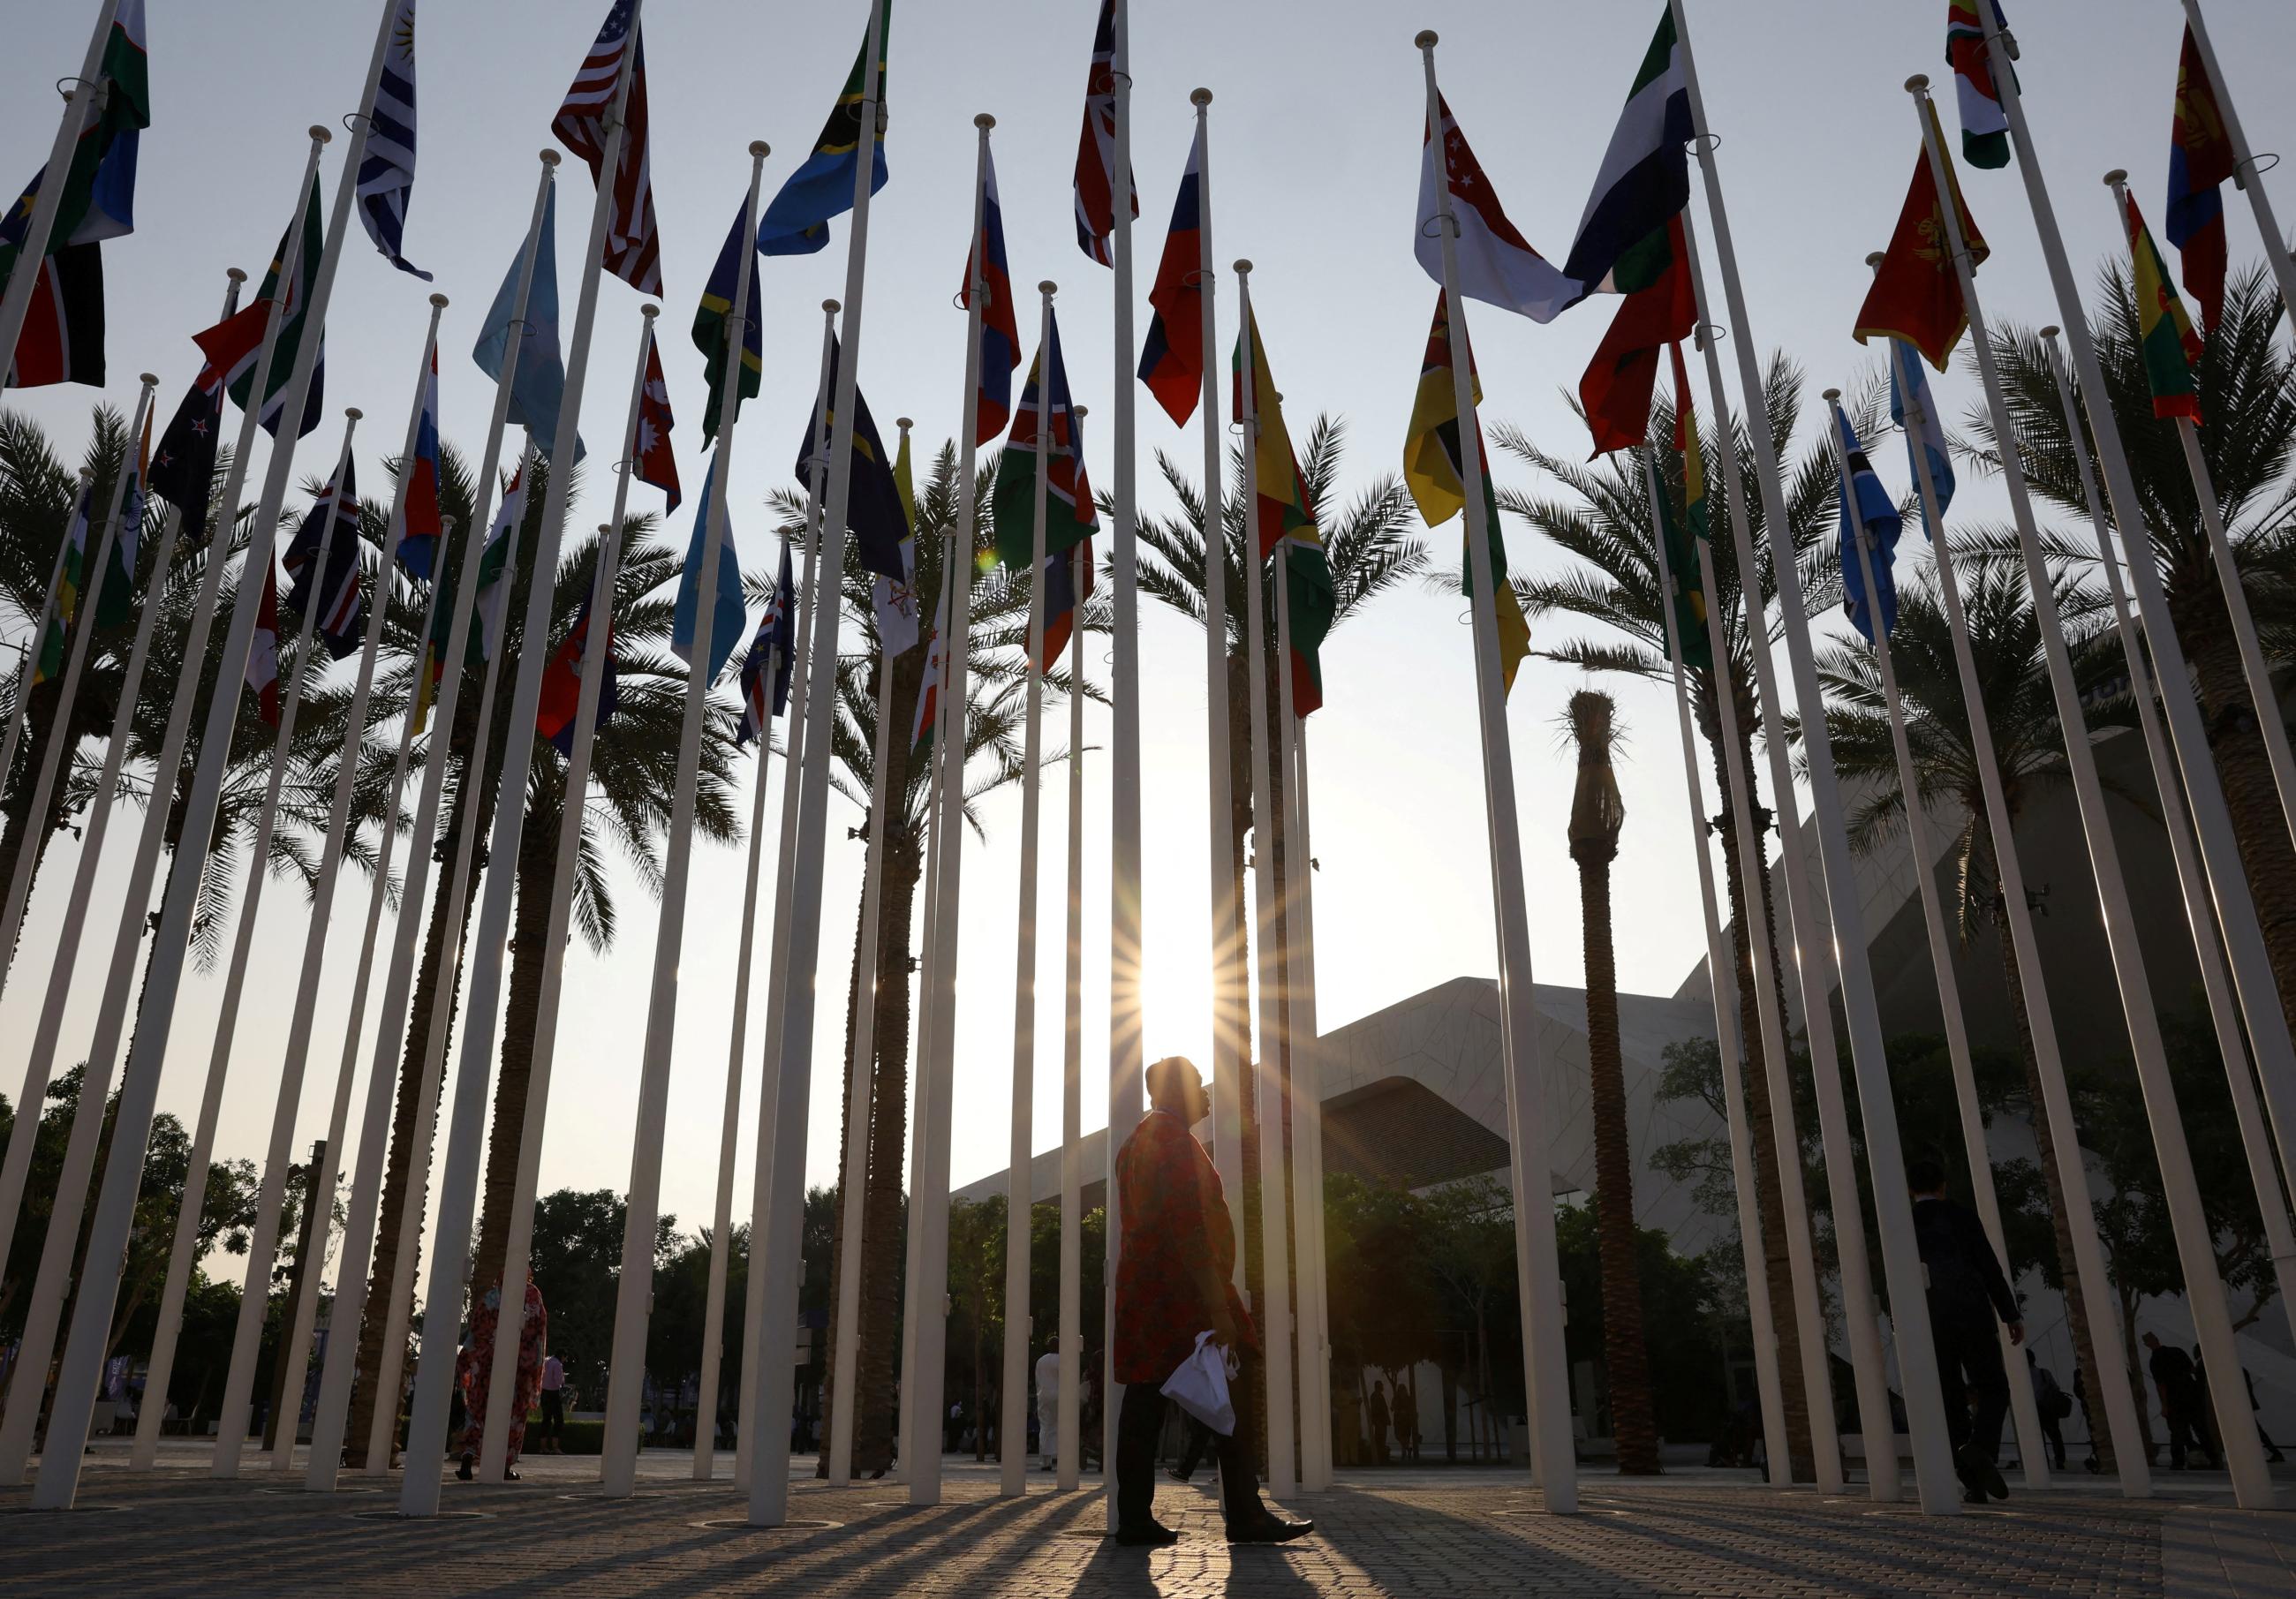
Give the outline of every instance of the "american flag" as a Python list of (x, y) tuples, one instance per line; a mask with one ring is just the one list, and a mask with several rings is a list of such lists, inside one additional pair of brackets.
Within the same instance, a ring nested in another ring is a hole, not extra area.
[[(1115, 52), (1115, 0), (1103, 0), (1089, 76), (1074, 186), (1078, 244), (1086, 255), (1103, 266), (1112, 265), (1117, 119)], [(1132, 216), (1138, 216), (1137, 196), (1127, 173)]]
[(588, 166), (594, 182), (600, 181), (609, 133), (606, 125), (627, 50), (631, 55), (631, 78), (624, 116), (625, 135), (612, 187), (613, 197), (603, 260), (605, 269), (645, 294), (662, 294), (659, 237), (651, 190), (649, 120), (642, 36), (634, 23), (637, 0), (615, 0), (595, 43), (575, 78), (552, 125), (552, 134)]

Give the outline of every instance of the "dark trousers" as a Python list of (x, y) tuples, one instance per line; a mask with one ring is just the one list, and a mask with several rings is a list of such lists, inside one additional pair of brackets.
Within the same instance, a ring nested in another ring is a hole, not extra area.
[(2189, 1400), (2176, 1412), (2164, 1414), (2168, 1431), (2171, 1465), (2177, 1469), (2185, 1469), (2189, 1455), (2207, 1456), (2212, 1467), (2217, 1464), (2217, 1457), (2207, 1431), (2196, 1422), (2198, 1400)]
[(1192, 1477), (1206, 1454), (1213, 1450), (1218, 1436), (1192, 1414), (1184, 1417), (1185, 1434), (1183, 1448), (1175, 1468), (1177, 1473), (1183, 1480)]
[(2065, 1469), (2067, 1457), (2066, 1445), (2061, 1430), (2061, 1420), (2044, 1412), (2039, 1417), (2039, 1426), (2054, 1470), (2062, 1471)]
[(1957, 1454), (1966, 1450), (1988, 1464), (1997, 1460), (2002, 1431), (2009, 1404), (2009, 1387), (1997, 1333), (1989, 1317), (1932, 1316), (1932, 1332), (1949, 1437)]
[(564, 1418), (563, 1390), (544, 1389), (540, 1395), (541, 1435), (542, 1440), (555, 1444), (560, 1442)]
[[(1159, 1445), (1169, 1403), (1154, 1382), (1127, 1385), (1119, 1416), (1116, 1468), (1116, 1491), (1119, 1528), (1137, 1528), (1152, 1521)], [(1238, 1422), (1233, 1436), (1212, 1436), (1213, 1452), (1219, 1467), (1224, 1515), (1230, 1528), (1241, 1526), (1261, 1513), (1252, 1439), (1248, 1385), (1253, 1375), (1250, 1356), (1242, 1356), (1242, 1371), (1231, 1385)]]

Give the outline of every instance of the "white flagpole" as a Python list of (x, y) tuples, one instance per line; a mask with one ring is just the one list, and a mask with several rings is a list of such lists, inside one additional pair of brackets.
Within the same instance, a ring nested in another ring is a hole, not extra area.
[(1244, 466), (1246, 648), (1253, 796), (1254, 967), (1257, 992), (1258, 1037), (1251, 1077), (1258, 1136), (1262, 1261), (1261, 1288), (1252, 1305), (1262, 1343), (1269, 1488), (1279, 1499), (1292, 1490), (1293, 1431), (1291, 1409), (1290, 1273), (1283, 1175), (1283, 1086), (1276, 1051), (1283, 1029), (1284, 976), (1275, 951), (1278, 909), (1274, 874), (1283, 833), (1273, 796), (1267, 675), (1266, 562), (1259, 551), (1257, 514), (1259, 491), (1257, 386), (1248, 258), (1234, 263), (1238, 283), (1241, 415)]
[[(1058, 1298), (1058, 1387), (1051, 1450), (1056, 1461), (1056, 1489), (1068, 1493), (1080, 1488), (1080, 1388), (1084, 1380), (1081, 1324), (1082, 1175), (1081, 1104), (1083, 1012), (1084, 784), (1083, 780), (1085, 670), (1082, 582), (1073, 581), (1077, 610), (1070, 645), (1067, 922), (1061, 1161), (1061, 1222)], [(1070, 554), (1071, 563), (1089, 557), (1081, 545)], [(1119, 368), (1117, 391), (1126, 395), (1129, 388)], [(1121, 948), (1120, 921), (1111, 931)], [(1112, 1020), (1112, 1031), (1121, 1036), (1127, 1030)], [(1080, 422), (1086, 408), (1078, 406), (1075, 413)], [(1136, 1023), (1128, 1035), (1137, 1040)], [(1120, 879), (1111, 889), (1122, 892)]]
[[(68, 1508), (75, 1494), (83, 1457), (78, 1448), (54, 1445), (85, 1437), (101, 1375), (159, 1083), (175, 1015), (205, 856), (203, 851), (184, 851), (174, 859), (139, 1014), (136, 1036), (127, 1062), (102, 1193), (89, 1236), (87, 1271), (79, 1287), (34, 1502), (45, 1508)], [(295, 451), (294, 428), (304, 412), (324, 339), (324, 327), (397, 4), (381, 5), (373, 47), (334, 197), (323, 252), (306, 301), (304, 331), (282, 400), (283, 435), (273, 449), (246, 558), (251, 570), (271, 559)], [(181, 837), (206, 838), (218, 807), (256, 617), (252, 605), (234, 607), (197, 769), (185, 803)]]
[(97, 94), (78, 92), (98, 86), (104, 49), (116, 20), (117, 0), (102, 0), (80, 73), (62, 92), (65, 106), (35, 199), (22, 245), (0, 299), (0, 366), (13, 356), (25, 322), (42, 264), (51, 250), (55, 219), (62, 205), (69, 168), (78, 144), (92, 116), (100, 116), (103, 108)]
[[(1455, 399), (1460, 423), (1469, 568), (1476, 591), (1472, 611), (1500, 959), (1518, 1275), (1530, 1423), (1532, 1465), (1548, 1513), (1573, 1513), (1578, 1509), (1562, 1331), (1562, 1308), (1553, 1215), (1550, 1137), (1547, 1130), (1545, 1074), (1541, 1068), (1509, 730), (1505, 719), (1480, 455), (1464, 443), (1480, 439), (1470, 365), (1454, 360)], [(1447, 317), (1463, 350), (1468, 340), (1464, 299), (1457, 288), (1457, 229), (1448, 183), (1438, 183), (1438, 214)], [(1427, 127), (1439, 130), (1441, 119), (1433, 60), (1437, 35), (1430, 29), (1416, 36), (1425, 71)]]
[[(299, 1052), (287, 1064), (295, 1079), (283, 1081), (264, 1167), (242, 1291), (210, 1470), (217, 1478), (235, 1478), (244, 1447), (260, 1339), (268, 1308), (269, 1287), (292, 1151), (295, 1114), (300, 1099)], [(228, 1062), (239, 1002), (243, 995), (273, 840), (302, 695), (324, 668), (312, 658), (316, 624), (325, 598), (317, 593), (340, 518), (331, 501), (305, 587), (308, 594), (299, 627), (294, 664), (283, 696), (270, 773), (270, 786), (249, 849), (250, 871), (216, 1044), (218, 1057)], [(348, 409), (343, 439), (330, 483), (338, 486), (352, 456), (353, 437), (361, 412)], [(242, 571), (242, 589), (250, 598), (259, 594), (266, 569), (251, 566)], [(324, 897), (314, 902), (313, 920), (325, 921), (328, 904)]]
[[(1806, 712), (1803, 726), (1817, 834), (1860, 1103), (1889, 1300), (1901, 1310), (1893, 1320), (1922, 1508), (1931, 1514), (1958, 1514), (1961, 1491), (1954, 1472), (1927, 1316), (1906, 1308), (1923, 1305), (1924, 1292), (1867, 952), (1866, 937), (1800, 592), (1775, 440), (1766, 424), (1762, 381), (1682, 0), (1671, 0), (1727, 304), (1757, 464), (1796, 696)], [(1860, 1385), (1861, 1414), (1870, 1434), (1890, 1439), (1886, 1472), (1868, 1448), (1868, 1467), (1876, 1496), (1895, 1492), (1894, 1429), (1886, 1397), (1868, 1378)], [(1857, 1215), (1854, 1167), (1844, 1156), (1829, 1156), (1837, 1216)], [(1809, 1009), (1813, 1039), (1824, 1034), (1824, 988)], [(1849, 1319), (1854, 1334), (1868, 1320), (1869, 1293)], [(1798, 919), (1797, 937), (1815, 942), (1815, 922)], [(1792, 792), (1789, 785), (1777, 797), (1782, 816)], [(1854, 1226), (1840, 1233), (1845, 1242), (1858, 1238)], [(1822, 1112), (1827, 1075), (1820, 1066)], [(1788, 857), (1800, 840), (1786, 838)]]
[[(723, 560), (747, 308), (756, 262), (754, 239), (766, 143), (754, 140), (749, 147), (752, 168), (745, 205), (734, 301), (724, 324), (727, 353), (718, 420), (715, 491), (708, 506), (680, 742), (635, 1128), (601, 1478), (606, 1497), (624, 1497), (635, 1491), (660, 1175), (692, 851), (693, 814), (709, 691), (718, 577)], [(515, 1339), (510, 1341), (511, 1362), (505, 1372), (504, 1342), (498, 1336), (495, 1368), (505, 1377), (515, 1376)], [(505, 1304), (524, 1292), (523, 1277), (502, 1283)], [(504, 1431), (489, 1428), (486, 1435), (488, 1455)], [(499, 1382), (505, 1405), (511, 1382)], [(511, 895), (503, 893), (505, 924)], [(489, 907), (496, 890), (489, 881)]]
[[(1971, 1055), (1966, 1021), (1933, 865), (1937, 857), (1906, 729), (1886, 620), (1877, 602), (1880, 590), (1873, 537), (1857, 496), (1840, 430), (1833, 424), (1841, 390), (1824, 390), (1829, 440), (1854, 534), (1853, 542), (1875, 633), (1871, 644), (1881, 684), (1905, 813), (1905, 824), (1945, 1029), (1949, 1063), (1976, 1211), (1988, 1242), (2001, 1261), (2008, 1259)], [(2049, 1473), (2032, 1385), (2021, 1371), (2021, 1349), (2001, 1324), (1996, 1330), (2009, 1389), (2020, 1457), (2029, 1487), (2046, 1488)], [(1945, 536), (1940, 520), (1927, 518), (1939, 543)], [(1913, 453), (1919, 457), (1923, 447), (1917, 437)], [(1893, 361), (1898, 349), (1894, 340), (1889, 342)]]
[[(1644, 463), (1652, 501), (1653, 549), (1660, 579), (1661, 611), (1673, 678), (1694, 857), (1698, 866), (1718, 1047), (1723, 1086), (1768, 1482), (1775, 1488), (1791, 1488), (1792, 1474), (1778, 1354), (1760, 1228), (1751, 1132), (1746, 1111), (1738, 1026), (1735, 963), (1724, 935), (1718, 913), (1691, 710), (1691, 683), (1674, 604), (1683, 582), (1671, 570), (1662, 524), (1661, 496), (1666, 493), (1652, 449), (1646, 447)], [(1726, 636), (1714, 648), (1715, 627), (1709, 627), (1716, 700), (1720, 703), (1734, 692), (1728, 680)]]
[(2250, 147), (2233, 96), (2203, 19), (2200, 0), (2184, 0), (2185, 13), (2199, 53), (2213, 86), (2234, 163), (2234, 184), (2247, 193), (2284, 306), (2296, 316), (2296, 265), (2261, 180), (2262, 168)]
[(976, 548), (978, 402), (981, 376), (980, 332), (988, 288), (981, 250), (989, 137), (996, 119), (985, 111), (973, 119), (979, 132), (968, 290), (964, 395), (960, 409), (958, 506), (943, 583), (948, 586), (948, 624), (944, 635), (937, 758), (940, 765), (934, 826), (940, 854), (927, 960), (922, 981), (916, 1137), (922, 1144), (918, 1177), (911, 1191), (908, 1258), (912, 1303), (917, 1305), (914, 1357), (905, 1357), (902, 1433), (910, 1505), (936, 1505), (940, 1498), (946, 1363), (947, 1243), (955, 1025), (963, 836), (970, 615)]
[[(795, 873), (799, 783), (808, 724), (808, 694), (820, 547), (821, 514), (826, 464), (819, 455), (817, 431), (808, 447), (810, 461), (807, 519), (803, 533), (805, 554), (791, 694), (784, 736), (784, 775), (781, 801), (774, 921), (769, 947), (764, 1047), (760, 1055), (759, 1107), (753, 1176), (751, 1220), (745, 1289), (744, 1350), (740, 1383), (735, 1472), (736, 1487), (746, 1490), (753, 1465), (755, 1436), (751, 1406), (759, 1402), (758, 1365), (767, 1358), (762, 1318), (765, 1299), (762, 1230), (770, 1210), (772, 1112), (775, 1107), (789, 971), (791, 885)], [(816, 427), (828, 397), (838, 301), (823, 301), (824, 321), (813, 427)]]
[[(361, 1445), (344, 1437), (370, 1283), (396, 1095), (419, 948), (425, 935), (424, 906), (447, 769), (447, 746), (456, 726), (478, 587), (478, 563), (492, 525), (503, 440), (523, 339), (540, 238), (559, 155), (545, 148), (521, 254), (500, 373), (453, 599), (439, 701), (431, 710), (432, 758), (426, 760), (409, 843), (408, 865), (370, 1074), (334, 1302), (360, 1308), (361, 1321), (328, 1341), (305, 1487), (318, 1492), (334, 1488), (345, 1448)], [(385, 1309), (386, 1332), (378, 1371), (369, 1374), (376, 1403), (363, 1456), (365, 1472), (386, 1471), (396, 1436), (406, 1303), (411, 1293), (414, 1240), (419, 1236), (431, 1146), (431, 1125), (449, 996), (443, 992), (435, 1004), (417, 1089), (405, 1210)], [(449, 878), (442, 882), (456, 947), (451, 969), (459, 968), (463, 911), (477, 812), (475, 786)], [(484, 766), (499, 668), (490, 660), (480, 693), (479, 724), (463, 782), (475, 784)], [(434, 570), (433, 590), (450, 570), (443, 536)], [(504, 570), (514, 570), (518, 526), (509, 529)]]
[[(53, 616), (54, 604), (70, 540), (60, 539), (37, 622), (27, 637), (29, 641), (20, 652), (21, 660), (16, 683), (16, 691), (10, 704), (4, 738), (0, 740), (0, 781), (13, 770), (14, 755), (24, 723), (31, 687), (32, 664)], [(243, 272), (234, 282), (243, 280)]]
[[(274, 1124), (274, 1143), (283, 1157), (291, 1145), (312, 1029), (337, 874), (349, 831), (349, 812), (376, 664), (406, 521), (404, 480), (414, 458), (439, 327), (447, 297), (435, 292), (401, 451), (400, 475), (370, 597), (368, 616), (308, 929)], [(286, 1383), (273, 1385), (299, 1406), (340, 1172), (356, 1063), (356, 1050), (343, 1051), (316, 1181), (310, 1192), (326, 1196), (326, 1208), (310, 1226), (314, 1253), (291, 1310), (290, 1335), (274, 1357), (287, 1364)], [(389, 821), (386, 816), (383, 850), (371, 892), (370, 929), (377, 924), (387, 881)], [(283, 1474), (291, 1469), (296, 1441), (291, 1425), (274, 1446), (273, 1468)], [(278, 1163), (275, 1168), (284, 1181), (287, 1164)]]
[[(2188, 810), (2177, 784), (2159, 783), (2162, 820), (2174, 856), (2206, 999), (2225, 1065), (2243, 1143), (2285, 1312), (2296, 1327), (2296, 1236), (2275, 1169), (2276, 1154), (2251, 1074), (2251, 1058), (2209, 898), (2209, 882), (2194, 850)], [(2161, 718), (2141, 635), (2128, 608), (2099, 486), (2086, 442), (2076, 425), (2069, 434), (2094, 529), (2144, 737), (2155, 775), (2173, 772), (2173, 758)], [(2042, 330), (2066, 418), (2077, 419), (2082, 414), (2057, 342), (2061, 331), (2053, 325)], [(2270, 1046), (2259, 1037), (2259, 1056), (2268, 1056)], [(2274, 1092), (2273, 1073), (2267, 1072), (2267, 1092)]]
[[(2161, 1173), (2163, 1187), (2200, 1345), (2218, 1371), (2240, 1369), (2225, 1298), (2169, 1076), (2157, 1013), (2096, 767), (2018, 451), (2005, 447), (2001, 463), (2019, 534), (2095, 881), (2105, 931)], [(1941, 217), (1970, 321), (1970, 336), (1997, 438), (2006, 446), (2015, 439), (1952, 184), (1943, 179), (1944, 160), (1926, 94), (1927, 78), (1908, 79), (1933, 176), (1938, 174)], [(2216, 1406), (2236, 1500), (2243, 1505), (2270, 1504), (2272, 1495), (2252, 1412), (2228, 1391)], [(2125, 1358), (2117, 1320), (2091, 1327), (2101, 1365), (2118, 1374)], [(2159, 633), (2147, 632), (2163, 676), (2183, 670), (2180, 660), (2172, 665)], [(2005, 107), (2014, 103), (2013, 77), (1997, 55), (1996, 74)], [(2031, 186), (2039, 180), (2027, 161), (2030, 146), (2019, 133), (2019, 158)], [(2112, 435), (2109, 419), (2096, 419), (2100, 438)], [(2144, 575), (2150, 562), (2134, 561), (2131, 570)], [(2013, 133), (2021, 123), (2021, 113), (2012, 113)], [(2099, 1387), (2115, 1386), (2100, 1374)]]
[[(816, 988), (809, 976), (817, 970), (831, 758), (829, 738), (808, 742), (801, 769), (795, 869), (791, 881), (790, 960), (780, 1072), (775, 1083), (775, 1141), (765, 1261), (767, 1273), (761, 1331), (795, 1325), (802, 1250), (803, 1168), (814, 1042)], [(846, 550), (854, 412), (862, 351), (861, 329), (873, 168), (882, 108), (879, 70), (883, 51), (884, 4), (870, 0), (845, 297), (845, 335), (832, 414), (834, 420), (825, 508), (823, 560), (829, 595), (834, 596)], [(764, 1453), (754, 1458), (749, 1492), (749, 1521), (755, 1525), (777, 1525), (786, 1517), (789, 1430), (779, 1427), (771, 1438), (760, 1431)], [(812, 646), (815, 660), (808, 688), (815, 726), (826, 728), (832, 720), (840, 603), (825, 606)]]
[[(545, 964), (537, 1000), (529, 1085), (498, 1287), (504, 1305), (516, 1301), (520, 1315), (506, 1324), (498, 1314), (483, 1425), (480, 1472), (482, 1481), (499, 1481), (506, 1467), (521, 1337), (503, 1329), (522, 1327), (524, 1286), (529, 1274), (533, 1219), (563, 987), (563, 953), (569, 945), (574, 892), (601, 701), (611, 661), (611, 638), (630, 484), (638, 469), (640, 419), (658, 306), (642, 306), (642, 331), (635, 363), (612, 512), (602, 528), (589, 606), (589, 625), (580, 664), (572, 746), (569, 754), (545, 943), (555, 957)], [(723, 535), (723, 495), (713, 497), (709, 512)], [(697, 627), (696, 656), (706, 660), (707, 635)], [(722, 1314), (723, 1267), (718, 1273), (718, 1310)], [(712, 576), (705, 570), (702, 587), (713, 595)]]
[(1027, 629), (1026, 709), (1020, 848), (1008, 1155), (1004, 1306), (999, 1434), (1000, 1494), (1010, 1498), (1026, 1492), (1026, 1430), (1032, 1317), (1030, 1313), (1033, 1111), (1037, 1010), (1037, 937), (1042, 734), (1042, 656), (1046, 598), (1043, 571), (1046, 557), (1050, 444), (1054, 415), (1050, 341), (1055, 283), (1047, 279), (1038, 284), (1041, 300), (1033, 521)]
[[(1296, 724), (1290, 742), (1288, 836), (1296, 840), (1290, 943), (1292, 1038), (1294, 1223), (1300, 1300), (1298, 1316), (1302, 1488), (1323, 1491), (1332, 1486), (1327, 1267), (1324, 1228), (1321, 1105), (1324, 1091), (1315, 977), (1312, 880), (1316, 867), (1310, 844), (1306, 723)], [(1289, 617), (1287, 597), (1278, 616)]]

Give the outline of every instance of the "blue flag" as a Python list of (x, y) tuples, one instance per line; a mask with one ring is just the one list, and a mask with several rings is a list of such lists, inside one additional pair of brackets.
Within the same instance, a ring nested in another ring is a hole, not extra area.
[(1883, 633), (1892, 630), (1898, 615), (1892, 564), (1903, 527), (1898, 511), (1867, 459), (1845, 412), (1837, 405), (1833, 410), (1849, 472), (1840, 491), (1840, 530), (1845, 609), (1854, 627), (1871, 642), (1875, 638), (1872, 608), (1867, 600), (1863, 567), (1856, 544), (1857, 523), (1861, 519), (1870, 545)]
[[(560, 344), (558, 282), (555, 263), (555, 184), (546, 197), (526, 314), (526, 324), (512, 390), (509, 421), (526, 428), (536, 448), (546, 457), (555, 444), (566, 378)], [(481, 371), (499, 382), (517, 296), (519, 263), (515, 257), (485, 320), (472, 356)], [(575, 459), (578, 462), (586, 453), (578, 436)]]
[[(713, 685), (739, 643), (747, 616), (729, 512), (719, 549), (707, 676)], [(693, 664), (693, 645), (696, 634), (700, 584), (715, 488), (716, 457), (713, 454), (697, 508), (693, 529), (675, 602), (671, 650), (691, 668)]]
[[(1912, 479), (1917, 489), (1921, 482), (1921, 457), (1925, 456), (1936, 499), (1935, 514), (1940, 522), (1948, 512), (1957, 487), (1940, 420), (1937, 414), (1923, 363), (1913, 345), (1892, 340), (1895, 355), (1891, 364), (1890, 415), (1906, 433)], [(1934, 543), (1939, 534), (1924, 506), (1924, 535)]]
[[(757, 242), (759, 251), (768, 256), (816, 253), (830, 242), (829, 220), (850, 210), (854, 201), (867, 70), (868, 41), (865, 36), (854, 67), (812, 151), (772, 200), (759, 222)], [(875, 94), (880, 112), (884, 103), (884, 55), (890, 28), (890, 0), (883, 0), (884, 20), (880, 30)], [(889, 176), (882, 138), (873, 141), (870, 191), (873, 195), (884, 186)]]

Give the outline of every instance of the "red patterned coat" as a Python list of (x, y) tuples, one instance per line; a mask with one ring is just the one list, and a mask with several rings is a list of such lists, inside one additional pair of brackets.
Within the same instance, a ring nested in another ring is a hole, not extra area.
[(1219, 1176), (1201, 1144), (1175, 1114), (1154, 1111), (1144, 1119), (1119, 1152), (1116, 1172), (1121, 1234), (1116, 1286), (1113, 1358), (1115, 1381), (1121, 1383), (1160, 1383), (1193, 1352), (1198, 1334), (1212, 1327), (1215, 1316), (1201, 1286), (1207, 1275), (1222, 1286), (1242, 1346), (1259, 1348), (1252, 1323), (1233, 1285), (1235, 1236)]

